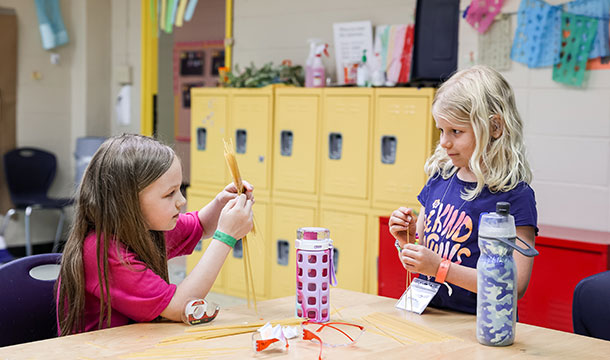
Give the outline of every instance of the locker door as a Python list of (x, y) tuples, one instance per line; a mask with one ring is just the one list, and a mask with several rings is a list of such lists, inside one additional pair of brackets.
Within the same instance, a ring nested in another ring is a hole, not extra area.
[(191, 105), (191, 184), (196, 185), (202, 185), (220, 191), (228, 182), (228, 174), (223, 153), (224, 149), (223, 138), (227, 136), (227, 130), (229, 113), (228, 108), (228, 90), (218, 89), (211, 91), (207, 89), (193, 89)]
[(364, 208), (361, 213), (322, 208), (320, 214), (321, 226), (330, 229), (332, 239), (334, 248), (334, 262), (337, 280), (337, 287), (361, 292), (365, 292), (365, 282), (367, 270), (365, 266), (367, 227), (367, 216)]
[[(266, 287), (266, 268), (267, 262), (266, 250), (269, 245), (263, 242), (268, 239), (267, 232), (267, 213), (270, 205), (257, 201), (253, 208), (254, 215), (256, 220), (257, 231), (257, 235), (248, 234), (248, 247), (250, 254), (249, 256), (254, 282), (255, 293), (257, 301), (263, 299), (267, 298)], [(225, 287), (228, 294), (245, 298), (246, 296), (246, 290), (243, 247), (240, 240), (228, 256), (223, 267), (225, 271)]]
[(315, 226), (315, 209), (311, 207), (294, 206), (274, 204), (272, 210), (271, 240), (269, 256), (270, 270), (270, 298), (274, 298), (295, 295), (296, 289), (296, 255), (295, 242), (297, 228), (311, 226)]
[(276, 99), (276, 112), (274, 136), (274, 190), (291, 194), (304, 194), (313, 197), (317, 197), (317, 177), (318, 173), (317, 160), (317, 145), (320, 99), (320, 92), (314, 92), (306, 90), (302, 92), (294, 91), (287, 93), (278, 88)]
[(231, 131), (227, 137), (231, 137), (235, 146), (235, 154), (242, 177), (255, 186), (257, 193), (268, 198), (271, 188), (271, 161), (273, 114), (273, 89), (253, 90), (241, 90), (233, 92), (231, 104)]
[(426, 178), (423, 168), (426, 160), (430, 153), (431, 133), (430, 98), (423, 96), (405, 96), (388, 94), (378, 96), (376, 102), (376, 111), (377, 115), (375, 125), (373, 179), (373, 203), (375, 207), (377, 202), (396, 203), (417, 203), (416, 196), (425, 184)]
[(342, 90), (340, 91), (325, 91), (324, 98), (321, 150), (322, 158), (322, 195), (339, 196), (364, 200), (368, 199), (368, 188), (370, 149), (369, 141), (371, 132), (372, 104), (373, 90), (360, 90), (350, 91)]

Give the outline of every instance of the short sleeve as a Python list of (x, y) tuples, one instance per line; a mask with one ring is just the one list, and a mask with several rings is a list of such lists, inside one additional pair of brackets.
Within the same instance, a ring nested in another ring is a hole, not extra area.
[[(108, 276), (112, 308), (127, 317), (138, 322), (146, 322), (157, 318), (169, 304), (176, 290), (176, 285), (170, 284), (150, 269), (132, 253), (121, 247), (122, 259), (118, 254), (114, 241), (109, 247), (108, 256), (109, 271)], [(96, 243), (94, 234), (93, 239), (86, 242), (83, 255), (84, 259), (87, 292), (94, 296), (99, 298), (99, 283), (97, 278)]]
[(537, 219), (537, 210), (534, 190), (526, 183), (520, 183), (514, 191), (511, 201), (511, 213), (514, 217), (515, 221), (515, 226), (530, 226), (534, 227), (536, 235), (538, 234)]
[(435, 178), (434, 177), (430, 177), (427, 182), (418, 195), (417, 198), (420, 203), (423, 207), (425, 207), (429, 197), (429, 193), (431, 181)]
[(191, 254), (198, 243), (201, 239), (203, 234), (203, 228), (200, 223), (197, 210), (195, 211), (179, 215), (175, 228), (165, 233), (167, 254), (168, 258)]

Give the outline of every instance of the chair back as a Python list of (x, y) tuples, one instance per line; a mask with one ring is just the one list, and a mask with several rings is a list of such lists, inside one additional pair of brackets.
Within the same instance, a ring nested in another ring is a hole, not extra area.
[(575, 288), (573, 298), (572, 311), (574, 331), (577, 334), (593, 337), (605, 340), (610, 340), (610, 271), (605, 271), (588, 277), (580, 281)]
[(8, 152), (4, 156), (4, 169), (9, 190), (13, 203), (18, 207), (20, 206), (24, 197), (39, 196), (46, 196), (47, 192), (51, 186), (55, 176), (57, 163), (55, 155), (47, 151), (40, 149), (28, 147), (14, 149)]
[[(45, 339), (57, 336), (56, 309), (54, 286), (58, 273), (61, 254), (57, 253), (35, 255), (21, 258), (0, 266), (0, 326), (0, 346), (5, 346)], [(46, 269), (42, 270), (42, 265), (47, 265)]]

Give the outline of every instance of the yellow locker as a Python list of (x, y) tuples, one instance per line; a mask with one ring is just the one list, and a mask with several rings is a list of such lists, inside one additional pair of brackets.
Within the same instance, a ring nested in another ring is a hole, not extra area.
[(275, 116), (273, 148), (273, 188), (274, 196), (278, 195), (306, 201), (318, 201), (318, 192), (319, 165), (317, 160), (318, 156), (318, 137), (322, 89), (280, 88), (276, 90), (275, 105)]
[(358, 206), (370, 206), (369, 180), (371, 176), (370, 166), (372, 135), (373, 97), (374, 89), (325, 89), (324, 94), (322, 132), (320, 143), (321, 147), (321, 201), (335, 201), (343, 204), (348, 203)]
[(337, 279), (337, 287), (355, 291), (364, 292), (367, 288), (366, 283), (368, 271), (365, 265), (365, 260), (368, 252), (366, 240), (368, 236), (367, 229), (367, 208), (336, 209), (332, 207), (327, 208), (325, 204), (321, 204), (320, 215), (320, 226), (329, 229), (334, 248), (333, 260)]
[(438, 137), (430, 110), (434, 89), (377, 89), (375, 96), (375, 114), (373, 177), (373, 207), (390, 210), (407, 202), (412, 203), (417, 203), (416, 197), (424, 185), (427, 179), (423, 169), (426, 160), (432, 152), (432, 148), (437, 141)]
[[(249, 257), (254, 281), (254, 288), (257, 301), (268, 298), (267, 284), (268, 272), (267, 274), (268, 254), (267, 248), (269, 247), (268, 240), (267, 228), (268, 212), (270, 208), (269, 204), (258, 200), (253, 207), (253, 211), (256, 222), (257, 230), (256, 236), (251, 233), (248, 236), (248, 248), (250, 253)], [(234, 249), (228, 256), (223, 267), (225, 274), (225, 286), (226, 294), (246, 298), (246, 288), (244, 268), (244, 257), (242, 244), (239, 240)]]
[(229, 115), (229, 98), (230, 90), (226, 89), (196, 88), (191, 91), (191, 149), (190, 153), (191, 159), (191, 185), (215, 191), (222, 189), (230, 180), (223, 153), (224, 149), (223, 139), (227, 134)]
[[(217, 193), (207, 192), (189, 187), (187, 190), (187, 211), (198, 211), (212, 200), (213, 200)], [(192, 254), (187, 256), (186, 265), (187, 274), (189, 274), (199, 261), (203, 255), (210, 243), (211, 239), (202, 239), (195, 249)], [(226, 266), (223, 266), (211, 290), (214, 292), (224, 293), (225, 283), (224, 279), (226, 270), (225, 272), (224, 270)]]
[(257, 197), (269, 198), (271, 189), (272, 152), (273, 120), (273, 87), (270, 86), (262, 89), (235, 89), (232, 93), (230, 107), (231, 111), (230, 131), (227, 137), (231, 137), (235, 146), (235, 155), (243, 178), (255, 186)]
[(295, 241), (297, 229), (301, 227), (316, 226), (316, 206), (312, 204), (293, 204), (287, 202), (285, 203), (274, 203), (272, 206), (271, 241), (270, 248), (268, 253), (270, 276), (270, 298), (274, 298), (295, 295), (296, 287), (296, 258)]

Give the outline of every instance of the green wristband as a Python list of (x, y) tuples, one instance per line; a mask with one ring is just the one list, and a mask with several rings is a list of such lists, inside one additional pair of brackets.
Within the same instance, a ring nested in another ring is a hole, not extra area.
[(237, 241), (235, 238), (219, 230), (216, 230), (212, 238), (220, 241), (226, 244), (232, 248), (234, 247)]

